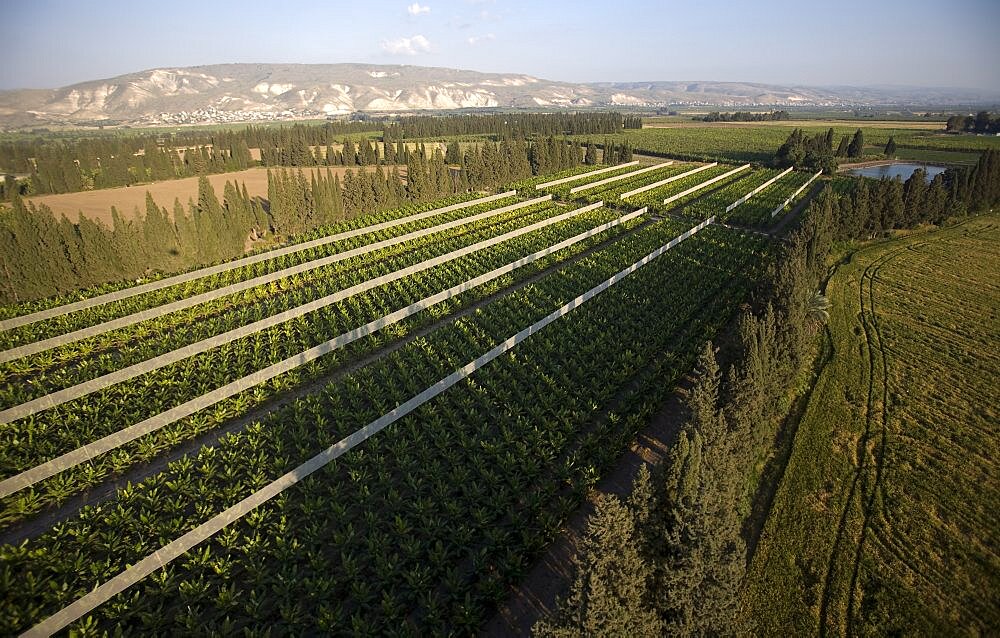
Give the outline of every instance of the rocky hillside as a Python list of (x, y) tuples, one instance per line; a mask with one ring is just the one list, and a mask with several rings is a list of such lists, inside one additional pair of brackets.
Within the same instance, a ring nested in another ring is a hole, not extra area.
[(51, 123), (90, 123), (106, 121), (136, 124), (158, 124), (283, 119), (365, 112), (407, 112), (434, 109), (537, 107), (576, 108), (618, 106), (662, 106), (674, 104), (716, 105), (723, 107), (886, 103), (893, 100), (893, 91), (851, 88), (824, 89), (744, 83), (706, 82), (669, 82), (576, 84), (545, 80), (522, 74), (493, 74), (441, 68), (355, 64), (306, 65), (282, 64), (228, 64), (195, 67), (154, 69), (50, 90), (0, 91), (0, 125), (17, 126)]

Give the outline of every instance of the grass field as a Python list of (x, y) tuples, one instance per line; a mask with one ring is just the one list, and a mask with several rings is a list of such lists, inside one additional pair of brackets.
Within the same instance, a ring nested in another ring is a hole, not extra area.
[(862, 249), (840, 262), (826, 289), (832, 304), (829, 332), (834, 356), (822, 371), (799, 426), (791, 456), (748, 574), (744, 605), (764, 635), (995, 635), (1000, 625), (1000, 559), (998, 555), (1000, 484), (998, 432), (1000, 312), (1000, 217), (976, 218), (946, 229), (917, 233)]
[(689, 119), (679, 120), (674, 119), (664, 121), (657, 118), (650, 118), (643, 123), (645, 128), (720, 128), (768, 126), (787, 127), (858, 127), (878, 129), (884, 128), (897, 129), (928, 130), (944, 130), (946, 122), (940, 121), (866, 121), (843, 119), (800, 119), (748, 122), (702, 122)]
[[(111, 224), (111, 207), (115, 206), (121, 215), (128, 217), (134, 216), (136, 207), (145, 214), (145, 197), (148, 190), (157, 203), (172, 213), (175, 197), (186, 205), (189, 198), (197, 198), (198, 177), (190, 177), (135, 186), (31, 197), (28, 201), (49, 206), (56, 215), (64, 215), (75, 222), (80, 211), (89, 218)], [(236, 172), (208, 175), (209, 180), (221, 202), (225, 182), (229, 181), (245, 184), (250, 196), (267, 196), (267, 168), (259, 167)], [(319, 167), (302, 169), (308, 176), (309, 170), (318, 171), (325, 175), (327, 170), (342, 177), (348, 168), (344, 167)], [(400, 166), (401, 174), (405, 173), (405, 166)], [(351, 167), (356, 171), (363, 167)], [(385, 171), (392, 167), (383, 167)]]
[[(630, 142), (636, 152), (700, 161), (767, 162), (771, 160), (775, 152), (796, 127), (786, 122), (776, 123), (749, 123), (730, 125), (695, 123), (691, 126), (672, 126), (668, 128), (646, 128), (626, 131), (614, 136), (574, 136), (582, 141), (592, 140), (600, 143), (605, 139)], [(896, 128), (885, 127), (886, 122), (875, 126), (845, 123), (833, 126), (836, 146), (843, 135), (852, 135), (861, 125), (866, 143), (865, 156), (879, 157), (889, 137), (894, 136), (899, 155), (916, 150), (943, 152), (961, 152), (954, 163), (968, 163), (972, 153), (978, 158), (978, 152), (990, 148), (1000, 148), (1000, 137), (960, 135), (947, 135), (912, 127), (911, 123), (902, 123)], [(810, 122), (801, 128), (810, 135), (827, 131), (831, 126)], [(946, 161), (946, 156), (938, 155), (933, 161)]]
[(979, 158), (979, 153), (975, 152), (934, 150), (919, 149), (903, 148), (897, 150), (896, 158), (902, 160), (914, 160), (931, 163), (937, 163), (955, 165), (971, 166), (976, 164)]

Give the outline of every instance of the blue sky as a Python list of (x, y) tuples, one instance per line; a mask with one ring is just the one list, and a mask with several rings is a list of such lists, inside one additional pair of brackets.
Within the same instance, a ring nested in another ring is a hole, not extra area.
[(161, 2), (14, 0), (4, 8), (4, 34), (0, 41), (0, 89), (59, 86), (151, 68), (234, 62), (396, 63), (522, 73), (566, 81), (710, 80), (812, 85), (877, 85), (950, 86), (1000, 90), (1000, 0), (900, 0), (823, 2), (762, 0), (750, 2), (625, 1), (567, 2), (508, 0), (330, 0), (258, 2), (168, 0)]

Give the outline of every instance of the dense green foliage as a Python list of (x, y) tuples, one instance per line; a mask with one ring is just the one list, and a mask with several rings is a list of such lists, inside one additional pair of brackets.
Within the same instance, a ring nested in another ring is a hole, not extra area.
[[(806, 170), (821, 170), (828, 174), (833, 174), (837, 168), (837, 160), (834, 153), (833, 144), (834, 133), (832, 128), (824, 133), (817, 133), (810, 137), (805, 136), (802, 130), (797, 128), (791, 133), (786, 141), (778, 148), (774, 158), (774, 164), (779, 167), (791, 167), (802, 168)], [(853, 141), (848, 150), (849, 155), (853, 146)]]
[[(160, 413), (255, 370), (277, 362), (392, 311), (394, 303), (404, 306), (431, 294), (574, 235), (614, 217), (611, 211), (598, 210), (481, 251), (318, 308), (309, 314), (309, 321), (284, 322), (206, 351), (27, 418), (7, 428), (11, 440), (34, 439), (34, 445), (4, 448), (0, 464), (5, 473), (14, 474), (75, 448), (81, 439), (93, 440)], [(152, 358), (299, 307), (374, 278), (419, 265), (425, 261), (555, 216), (564, 211), (547, 202), (451, 230), (433, 233), (417, 241), (387, 248), (284, 280), (281, 287), (261, 286), (177, 313), (3, 365), (8, 382), (1, 395), (4, 408)], [(376, 349), (377, 343), (352, 346), (349, 351), (325, 357), (307, 369), (256, 389), (251, 395), (228, 400), (213, 413), (186, 419), (140, 443), (129, 444), (118, 453), (108, 455), (6, 500), (2, 521), (10, 523), (36, 510), (40, 505), (65, 498), (163, 450), (264, 402), (297, 382), (329, 372)], [(111, 414), (85, 407), (122, 405), (127, 405)], [(470, 304), (478, 295), (470, 292), (455, 304)], [(137, 308), (147, 307), (151, 302), (140, 297), (130, 304)], [(154, 300), (170, 299), (177, 291), (165, 291)], [(88, 324), (104, 313), (94, 311)], [(226, 312), (239, 302), (239, 312)], [(422, 321), (409, 321), (411, 330)], [(107, 357), (118, 348), (121, 356)]]
[(729, 113), (712, 112), (704, 116), (692, 118), (697, 121), (710, 122), (745, 122), (768, 121), (782, 121), (791, 119), (789, 112), (782, 110), (768, 112), (758, 112), (740, 111)]
[(553, 114), (504, 113), (484, 115), (427, 116), (404, 116), (393, 122), (387, 122), (384, 128), (384, 139), (391, 140), (466, 135), (488, 134), (501, 139), (506, 138), (521, 139), (535, 135), (606, 134), (619, 132), (624, 129), (640, 129), (642, 123), (640, 118), (615, 112), (593, 112), (587, 113)]
[(887, 158), (892, 158), (896, 156), (897, 146), (894, 137), (890, 136), (890, 137), (885, 146), (884, 153)]
[(980, 111), (974, 116), (969, 116), (955, 115), (948, 118), (946, 125), (947, 130), (951, 132), (967, 132), (981, 134), (991, 134), (1000, 133), (1000, 116), (993, 117), (988, 111)]

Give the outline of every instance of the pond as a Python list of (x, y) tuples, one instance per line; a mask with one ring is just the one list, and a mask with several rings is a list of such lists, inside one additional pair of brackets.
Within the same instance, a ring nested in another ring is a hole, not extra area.
[(898, 162), (896, 163), (856, 168), (848, 170), (846, 174), (877, 179), (885, 177), (892, 179), (898, 177), (905, 181), (918, 169), (922, 168), (928, 173), (926, 178), (929, 183), (936, 175), (944, 172), (947, 168), (940, 166), (925, 165), (909, 163)]

